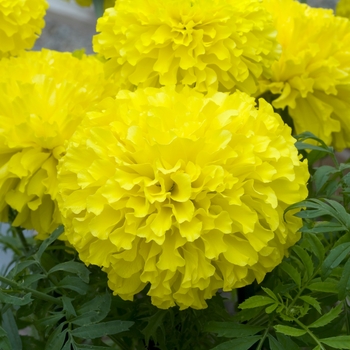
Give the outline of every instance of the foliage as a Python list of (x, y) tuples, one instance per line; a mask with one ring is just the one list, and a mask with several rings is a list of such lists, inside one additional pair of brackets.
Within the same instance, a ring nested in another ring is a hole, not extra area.
[[(218, 294), (209, 301), (207, 310), (180, 310), (176, 307), (161, 311), (152, 305), (146, 292), (138, 294), (134, 301), (124, 301), (109, 291), (105, 273), (95, 266), (85, 266), (69, 246), (57, 239), (62, 232), (62, 228), (57, 229), (52, 236), (41, 243), (25, 235), (19, 228), (11, 227), (6, 235), (0, 236), (0, 242), (5, 248), (14, 252), (14, 259), (0, 275), (1, 287), (0, 292), (1, 310), (0, 349), (55, 349), (59, 350), (78, 349), (160, 349), (164, 350), (209, 349), (217, 350), (232, 349), (240, 350), (249, 349), (350, 349), (350, 215), (348, 211), (350, 198), (350, 163), (339, 164), (332, 149), (311, 134), (305, 133), (298, 136), (297, 147), (308, 158), (312, 177), (309, 185), (311, 194), (308, 199), (289, 207), (287, 211), (297, 208), (304, 208), (296, 215), (303, 219), (302, 238), (291, 250), (290, 255), (259, 285), (254, 286), (254, 295), (239, 304), (235, 292)], [(333, 166), (326, 165), (317, 166), (317, 161), (326, 154), (334, 161)], [(232, 315), (228, 311), (232, 307), (236, 308)]]

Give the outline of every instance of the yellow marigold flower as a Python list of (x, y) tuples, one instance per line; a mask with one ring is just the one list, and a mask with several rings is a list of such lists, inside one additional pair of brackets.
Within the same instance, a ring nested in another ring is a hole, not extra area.
[(57, 172), (56, 168), (58, 160), (65, 151), (64, 143), (72, 135), (87, 109), (91, 107), (100, 97), (104, 87), (104, 75), (103, 64), (93, 57), (84, 56), (80, 59), (74, 57), (69, 53), (63, 53), (46, 50), (40, 52), (26, 52), (19, 57), (3, 58), (0, 63), (0, 217), (2, 222), (7, 221), (9, 207), (13, 208), (18, 214), (13, 224), (25, 228), (38, 230), (40, 238), (53, 231), (61, 221), (56, 201), (57, 189)]
[(224, 91), (231, 91), (236, 88), (249, 93), (256, 92), (256, 79), (262, 75), (268, 75), (271, 62), (279, 56), (279, 47), (276, 41), (276, 32), (272, 24), (271, 17), (264, 9), (260, 0), (118, 0), (113, 8), (107, 9), (102, 17), (98, 20), (97, 27), (98, 34), (93, 38), (93, 49), (109, 60), (107, 66), (108, 72), (116, 74), (122, 88), (130, 89), (133, 85), (140, 87), (156, 87), (182, 84), (194, 87), (200, 91), (207, 91), (210, 87)]
[(310, 7), (292, 0), (264, 0), (265, 7), (273, 14), (278, 32), (278, 40), (282, 46), (282, 56), (272, 65), (272, 78), (262, 82), (262, 90), (268, 90), (277, 95), (273, 103), (276, 108), (283, 108), (287, 107), (295, 125), (296, 133), (310, 131), (339, 150), (350, 146), (350, 30), (350, 23), (347, 19), (334, 16), (332, 10)]
[(205, 299), (210, 298), (220, 288), (226, 291), (252, 283), (255, 278), (258, 282), (281, 261), (287, 249), (299, 239), (300, 220), (288, 213), (284, 222), (283, 213), (287, 206), (304, 199), (307, 195), (306, 183), (308, 178), (307, 165), (299, 160), (290, 129), (264, 100), (260, 99), (260, 108), (256, 110), (254, 99), (241, 91), (230, 95), (218, 92), (205, 97), (189, 88), (176, 93), (174, 87), (138, 89), (134, 92), (121, 90), (115, 99), (108, 98), (93, 112), (89, 113), (68, 144), (66, 154), (59, 163), (59, 205), (68, 240), (76, 248), (83, 262), (101, 266), (108, 275), (110, 288), (124, 299), (130, 300), (149, 283), (152, 303), (160, 308), (168, 308), (176, 304), (182, 309), (189, 307), (200, 309), (206, 307)]
[(43, 18), (45, 15), (48, 5), (45, 0), (0, 0), (0, 57), (6, 57), (10, 55), (17, 55), (23, 50), (32, 48), (41, 31), (45, 24)]
[(343, 17), (350, 18), (350, 1), (348, 0), (339, 0), (339, 1), (336, 6), (336, 15), (339, 16)]

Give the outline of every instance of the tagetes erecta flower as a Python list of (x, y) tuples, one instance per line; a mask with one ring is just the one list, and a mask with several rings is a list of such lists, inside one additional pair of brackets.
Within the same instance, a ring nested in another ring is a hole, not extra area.
[(332, 11), (319, 8), (313, 8), (292, 0), (264, 0), (265, 7), (273, 14), (278, 32), (278, 39), (282, 47), (282, 54), (279, 60), (272, 65), (272, 78), (262, 82), (262, 90), (268, 90), (277, 95), (272, 104), (277, 108), (287, 108), (293, 120), (297, 134), (309, 130), (327, 143), (333, 145), (338, 151), (350, 146), (350, 23), (347, 19), (334, 16)]
[(220, 288), (226, 291), (252, 283), (255, 279), (259, 282), (282, 260), (288, 248), (301, 237), (297, 231), (301, 224), (301, 220), (288, 213), (284, 222), (283, 213), (287, 206), (306, 198), (307, 165), (299, 160), (290, 129), (264, 100), (260, 100), (260, 108), (256, 110), (254, 99), (241, 92), (232, 94), (216, 93), (207, 97), (188, 88), (176, 93), (172, 88), (147, 88), (136, 92), (120, 91), (116, 99), (106, 99), (100, 106), (100, 111), (90, 112), (69, 143), (66, 154), (59, 163), (60, 208), (68, 240), (78, 252), (83, 262), (100, 266), (107, 272), (110, 288), (124, 299), (130, 300), (148, 284), (152, 303), (160, 308), (168, 308), (176, 304), (182, 309), (190, 307), (198, 309), (206, 307), (205, 299), (210, 298)]
[(336, 15), (338, 16), (345, 17), (349, 19), (350, 17), (350, 0), (339, 0), (339, 1), (336, 6)]
[(8, 211), (10, 207), (18, 213), (12, 225), (35, 230), (39, 232), (39, 238), (44, 238), (46, 234), (52, 232), (61, 221), (56, 202), (57, 190), (57, 172), (56, 168), (58, 161), (65, 151), (64, 143), (71, 136), (82, 119), (87, 109), (99, 100), (104, 88), (104, 79), (103, 64), (95, 58), (83, 56), (80, 60), (67, 53), (61, 53), (53, 51), (44, 50), (40, 52), (27, 52), (19, 57), (3, 58), (0, 63), (0, 217), (2, 222), (8, 221)]
[(181, 84), (193, 87), (200, 91), (207, 91), (210, 87), (223, 91), (231, 91), (237, 88), (248, 93), (256, 92), (256, 79), (262, 75), (269, 76), (270, 63), (279, 56), (279, 48), (276, 41), (276, 32), (272, 24), (271, 17), (265, 10), (259, 0), (118, 0), (113, 8), (107, 9), (102, 17), (98, 20), (97, 27), (98, 34), (93, 38), (94, 50), (109, 60), (106, 66), (109, 74), (115, 74), (122, 88), (145, 87), (156, 87)]
[(45, 0), (0, 0), (0, 58), (12, 55), (17, 55), (26, 49), (31, 49), (39, 35), (41, 34), (41, 31), (45, 24), (43, 17), (45, 16), (48, 5)]

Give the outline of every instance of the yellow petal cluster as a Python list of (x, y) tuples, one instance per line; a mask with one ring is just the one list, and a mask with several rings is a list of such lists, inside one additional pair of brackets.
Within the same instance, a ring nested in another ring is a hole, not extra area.
[(93, 38), (94, 51), (109, 59), (107, 66), (108, 74), (115, 74), (122, 88), (130, 89), (134, 86), (143, 87), (156, 87), (172, 85), (187, 85), (204, 92), (211, 88), (221, 91), (231, 91), (237, 89), (250, 93), (256, 92), (256, 79), (262, 75), (269, 76), (270, 63), (279, 56), (279, 47), (276, 41), (276, 33), (270, 16), (263, 7), (260, 0), (118, 0), (113, 8), (107, 9), (96, 25), (98, 34)]
[(283, 213), (287, 206), (306, 198), (308, 173), (307, 165), (299, 160), (290, 128), (284, 124), (268, 103), (261, 98), (258, 110), (253, 98), (242, 92), (230, 94), (217, 92), (206, 96), (187, 87), (176, 93), (174, 87), (137, 89), (134, 93), (123, 89), (115, 99), (107, 98), (93, 112), (89, 113), (68, 144), (66, 154), (59, 163), (59, 205), (68, 240), (78, 252), (83, 262), (100, 266), (107, 272), (110, 288), (124, 299), (130, 300), (149, 284), (150, 288), (148, 292), (153, 304), (160, 308), (168, 308), (177, 304), (182, 309), (190, 307), (198, 309), (206, 308), (206, 301), (220, 288), (226, 291), (249, 284), (256, 280), (260, 283), (265, 275), (280, 263), (288, 248), (300, 238), (298, 231), (302, 221), (288, 213), (284, 222)]
[(339, 0), (339, 1), (336, 6), (336, 15), (338, 16), (345, 17), (349, 19), (350, 17), (350, 1), (348, 0)]
[(264, 0), (265, 7), (273, 14), (278, 33), (278, 40), (282, 47), (282, 56), (272, 65), (272, 78), (262, 82), (262, 91), (268, 90), (276, 95), (273, 104), (276, 108), (287, 108), (293, 120), (297, 134), (309, 130), (339, 151), (350, 146), (350, 21), (344, 18), (334, 16), (332, 11), (319, 8), (313, 8), (292, 0)]
[(69, 53), (63, 53), (46, 50), (39, 52), (25, 52), (20, 57), (3, 58), (0, 63), (0, 217), (2, 222), (7, 222), (9, 206), (18, 213), (13, 225), (38, 230), (40, 238), (53, 231), (60, 222), (60, 215), (58, 211), (56, 200), (57, 190), (57, 163), (65, 150), (64, 143), (72, 135), (87, 109), (91, 107), (101, 96), (104, 86), (104, 75), (103, 64), (95, 58), (84, 56), (80, 59), (74, 57)]
[(31, 49), (39, 35), (41, 34), (41, 31), (45, 24), (43, 18), (48, 7), (46, 0), (0, 0), (0, 57), (6, 57), (10, 55), (17, 55), (26, 49)]

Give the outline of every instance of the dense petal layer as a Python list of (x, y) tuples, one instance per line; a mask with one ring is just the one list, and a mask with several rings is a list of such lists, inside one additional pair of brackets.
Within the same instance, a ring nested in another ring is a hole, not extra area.
[(226, 291), (252, 283), (255, 279), (260, 282), (268, 272), (280, 263), (288, 248), (299, 239), (300, 220), (288, 213), (284, 222), (283, 213), (286, 207), (305, 198), (307, 194), (306, 184), (308, 177), (307, 165), (300, 161), (289, 129), (265, 100), (260, 100), (260, 108), (256, 110), (254, 99), (241, 92), (231, 94), (217, 93), (205, 96), (188, 88), (176, 93), (174, 88), (145, 88), (134, 92), (120, 91), (116, 99), (105, 99), (94, 112), (89, 113), (70, 141), (65, 155), (59, 163), (59, 202), (67, 237), (85, 263), (99, 265), (108, 273), (109, 285), (115, 294), (130, 300), (148, 284), (152, 302), (160, 308), (167, 308), (176, 304), (183, 308), (204, 308), (207, 300), (220, 288)]
[(338, 151), (350, 146), (350, 102), (349, 98), (350, 90), (350, 21), (344, 18), (334, 16), (332, 11), (319, 8), (313, 8), (293, 0), (264, 0), (265, 7), (273, 14), (278, 33), (278, 40), (282, 47), (282, 56), (272, 65), (272, 78), (261, 82), (262, 91), (270, 90), (276, 97), (272, 104), (278, 108), (288, 107), (289, 113), (292, 117), (297, 133), (311, 131), (327, 143), (333, 145)]
[(107, 9), (102, 18), (98, 19), (97, 29), (100, 33), (93, 38), (94, 50), (109, 60), (107, 66), (110, 73), (115, 73), (122, 88), (128, 88), (132, 86), (147, 87), (151, 86), (156, 87), (177, 84), (182, 84), (194, 87), (200, 91), (206, 91), (211, 87), (224, 91), (230, 91), (237, 88), (248, 93), (256, 92), (256, 79), (262, 75), (268, 77), (271, 62), (279, 56), (279, 47), (275, 39), (276, 35), (270, 16), (265, 10), (259, 0), (118, 0), (114, 8)]
[(3, 58), (0, 63), (0, 214), (2, 221), (7, 221), (9, 207), (15, 210), (18, 214), (13, 224), (38, 231), (42, 237), (53, 230), (60, 221), (60, 215), (58, 211), (56, 202), (57, 188), (57, 172), (56, 168), (58, 160), (65, 152), (64, 143), (71, 136), (82, 119), (86, 110), (93, 106), (103, 94), (104, 84), (103, 64), (95, 58), (84, 56), (80, 59), (74, 57), (70, 54), (44, 50), (40, 52), (27, 52), (19, 57)]
[(10, 55), (17, 55), (26, 49), (31, 49), (39, 35), (41, 34), (41, 31), (45, 24), (43, 19), (45, 15), (48, 4), (46, 0), (0, 0), (0, 57), (6, 57)]

